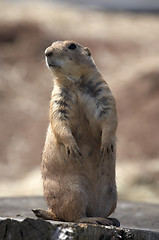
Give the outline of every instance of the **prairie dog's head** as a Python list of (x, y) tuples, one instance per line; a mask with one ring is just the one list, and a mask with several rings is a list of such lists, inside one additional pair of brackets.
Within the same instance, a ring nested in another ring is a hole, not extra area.
[(45, 50), (46, 62), (47, 66), (53, 71), (55, 75), (59, 74), (63, 74), (64, 75), (71, 80), (76, 80), (82, 76), (83, 75), (87, 74), (90, 69), (90, 68), (94, 67), (94, 62), (91, 56), (91, 54), (88, 48), (82, 46), (76, 42), (72, 41), (58, 41), (56, 42), (55, 42)]

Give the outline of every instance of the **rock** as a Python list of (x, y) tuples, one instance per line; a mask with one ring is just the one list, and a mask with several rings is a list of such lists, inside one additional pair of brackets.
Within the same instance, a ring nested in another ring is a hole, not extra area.
[(9, 219), (0, 220), (0, 230), (1, 234), (0, 239), (3, 240), (34, 240), (32, 239), (41, 240), (63, 240), (67, 239), (74, 240), (84, 240), (82, 239), (89, 240), (116, 240), (120, 239), (124, 240), (133, 239), (147, 240), (148, 239), (155, 240), (159, 239), (159, 233), (157, 232), (141, 230), (129, 229), (109, 227), (98, 225), (83, 224), (67, 223), (51, 221), (46, 221), (38, 219), (37, 220), (29, 218), (27, 218), (22, 221), (7, 218)]
[(138, 203), (119, 201), (117, 209), (115, 214), (113, 214), (113, 217), (117, 217), (121, 222), (122, 227), (118, 228), (112, 227), (108, 227), (100, 225), (80, 224), (64, 222), (50, 221), (46, 221), (39, 219), (35, 219), (35, 218), (31, 211), (31, 208), (38, 207), (46, 208), (46, 205), (42, 197), (31, 197), (25, 198), (0, 198), (0, 240), (45, 240), (75, 240), (85, 240), (89, 239), (94, 240), (134, 240), (138, 239), (143, 240), (155, 240), (159, 239), (159, 205)]

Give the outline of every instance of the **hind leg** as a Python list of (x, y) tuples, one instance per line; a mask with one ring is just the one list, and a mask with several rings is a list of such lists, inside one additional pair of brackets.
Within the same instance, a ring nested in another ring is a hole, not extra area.
[[(75, 198), (70, 201), (70, 202), (66, 200), (62, 205), (62, 202), (60, 198), (59, 202), (59, 206), (58, 204), (53, 204), (51, 205), (49, 201), (50, 208), (47, 210), (36, 208), (38, 209), (32, 209), (32, 210), (36, 217), (46, 220), (65, 221), (72, 222), (76, 222), (80, 217), (86, 215), (84, 214), (85, 210), (85, 205), (83, 205), (83, 202), (80, 196), (77, 199)], [(70, 196), (69, 197), (70, 199)]]
[(56, 220), (54, 221), (58, 220), (60, 220), (56, 218), (56, 216), (52, 211), (48, 210), (49, 211), (41, 209), (37, 208), (39, 209), (32, 209), (32, 210), (36, 217), (46, 220)]
[(33, 209), (34, 214), (39, 218), (42, 218), (48, 220), (54, 220), (75, 222), (80, 218), (85, 215), (87, 204), (87, 196), (85, 196), (85, 192), (81, 190), (80, 186), (72, 184), (69, 184), (69, 180), (67, 180), (63, 178), (63, 183), (58, 184), (58, 181), (55, 181), (48, 179), (44, 181), (44, 196), (47, 202), (48, 207), (48, 211), (41, 209)]
[[(120, 227), (120, 223), (119, 220), (118, 220), (114, 218), (109, 218), (93, 217), (83, 217), (76, 221), (79, 223), (85, 223), (96, 224), (108, 226), (113, 226)], [(48, 211), (41, 209), (32, 209), (32, 210), (36, 216), (36, 217), (41, 218), (47, 220), (56, 220), (56, 221), (60, 219), (57, 219), (55, 215), (50, 211)]]

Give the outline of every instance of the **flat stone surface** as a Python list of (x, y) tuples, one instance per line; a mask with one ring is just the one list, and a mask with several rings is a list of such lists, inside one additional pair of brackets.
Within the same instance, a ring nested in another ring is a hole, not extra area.
[(99, 240), (130, 240), (128, 239), (135, 240), (159, 240), (159, 232), (148, 231), (142, 230), (127, 229), (121, 228), (109, 227), (100, 225), (86, 224), (80, 224), (64, 222), (46, 221), (38, 219), (26, 218), (22, 221), (20, 221), (13, 219), (8, 218), (0, 221), (0, 240), (47, 240)]
[[(140, 203), (123, 201), (118, 201), (118, 205), (116, 210), (114, 214), (111, 216), (115, 217), (120, 220), (121, 226), (121, 227), (135, 229), (141, 229), (145, 230), (158, 231), (159, 233), (159, 205), (155, 204)], [(43, 197), (22, 197), (18, 198), (14, 197), (16, 198), (0, 198), (0, 220), (8, 218), (15, 219), (22, 221), (27, 218), (31, 218), (36, 219), (31, 210), (31, 209), (36, 208), (42, 208), (47, 209), (47, 207)]]
[(120, 201), (118, 201), (118, 205), (116, 210), (114, 214), (111, 215), (113, 216), (120, 220), (121, 226), (124, 227), (132, 228), (137, 229), (141, 229), (150, 230), (159, 231), (159, 206), (158, 204), (154, 204), (138, 202)]

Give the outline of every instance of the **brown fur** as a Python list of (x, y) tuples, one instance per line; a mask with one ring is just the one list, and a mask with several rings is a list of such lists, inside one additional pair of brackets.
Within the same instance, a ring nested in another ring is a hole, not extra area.
[(37, 216), (47, 219), (69, 221), (99, 223), (107, 225), (111, 224), (118, 225), (120, 224), (115, 222), (107, 217), (116, 209), (117, 197), (115, 178), (116, 140), (117, 117), (116, 113), (115, 100), (106, 82), (98, 70), (91, 56), (89, 49), (83, 47), (77, 43), (72, 41), (59, 41), (54, 43), (45, 50), (47, 64), (55, 76), (54, 83), (50, 105), (50, 123), (48, 128), (42, 160), (42, 171), (44, 195), (48, 205), (48, 211), (38, 209), (33, 211)]

